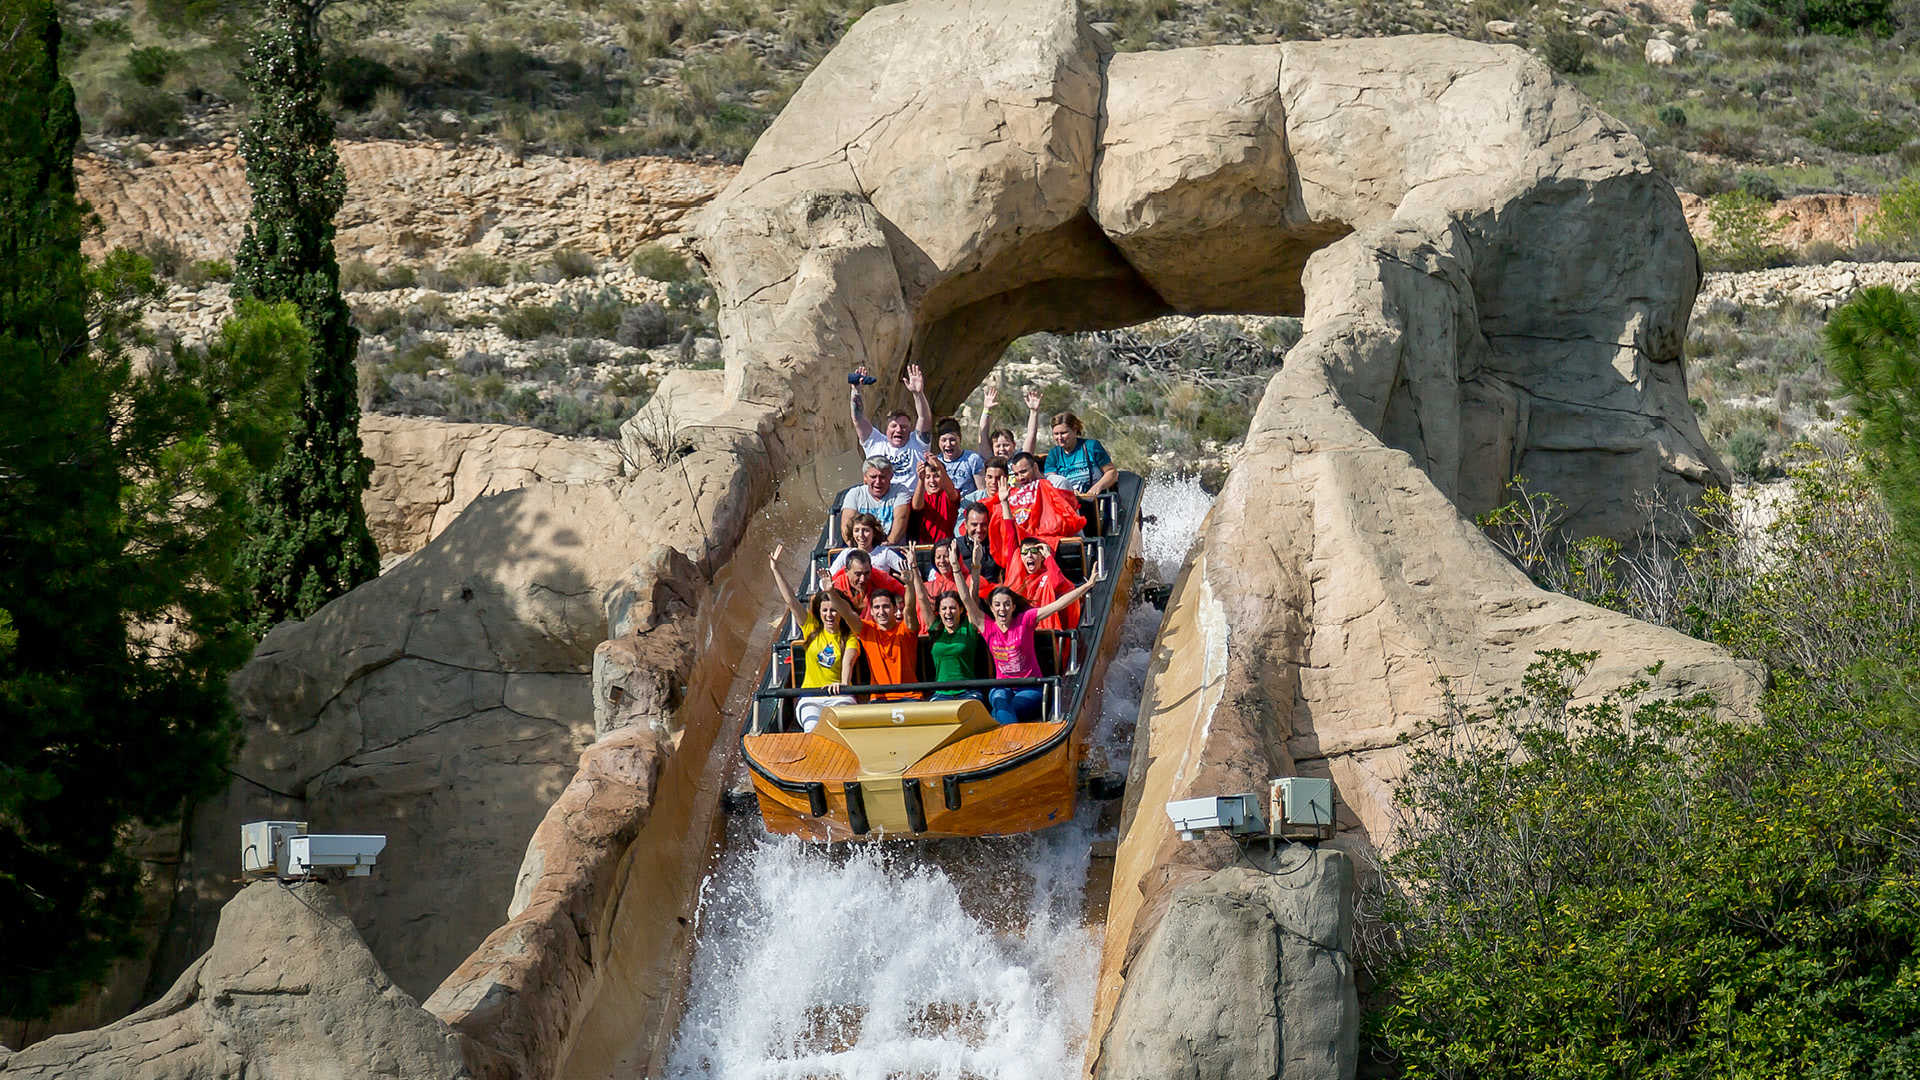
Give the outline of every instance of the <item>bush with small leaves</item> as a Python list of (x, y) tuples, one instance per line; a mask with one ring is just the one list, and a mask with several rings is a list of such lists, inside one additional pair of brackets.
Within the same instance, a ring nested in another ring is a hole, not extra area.
[(1657, 119), (1660, 124), (1675, 131), (1684, 130), (1688, 124), (1688, 117), (1684, 109), (1678, 105), (1668, 105), (1660, 108), (1657, 113)]
[(670, 283), (689, 281), (698, 274), (697, 269), (683, 255), (663, 245), (649, 243), (637, 248), (630, 258), (630, 266), (636, 274), (653, 280)]
[(682, 325), (657, 302), (648, 301), (628, 308), (623, 312), (614, 340), (620, 345), (637, 348), (653, 348), (668, 344), (678, 339), (682, 331)]
[(1871, 155), (1887, 153), (1899, 148), (1911, 133), (1898, 123), (1883, 117), (1864, 114), (1851, 106), (1825, 110), (1805, 131), (1806, 136), (1825, 148), (1847, 153)]
[(1749, 480), (1767, 479), (1766, 456), (1771, 443), (1766, 432), (1756, 427), (1742, 427), (1728, 439), (1727, 448), (1729, 463), (1739, 477)]
[(1733, 191), (1714, 196), (1709, 200), (1708, 217), (1711, 233), (1699, 250), (1708, 269), (1728, 271), (1754, 270), (1777, 264), (1786, 258), (1786, 252), (1777, 242), (1778, 228), (1768, 215), (1772, 205), (1744, 191)]
[(1784, 195), (1778, 183), (1769, 175), (1763, 172), (1744, 170), (1737, 174), (1735, 182), (1737, 189), (1763, 202), (1778, 202)]
[(1878, 208), (1862, 222), (1858, 239), (1891, 251), (1908, 254), (1920, 254), (1920, 172), (1904, 177), (1883, 193)]
[(102, 119), (102, 126), (108, 133), (157, 137), (173, 135), (179, 131), (184, 112), (183, 105), (177, 97), (159, 88), (133, 85), (123, 88), (116, 94)]
[(594, 275), (598, 269), (596, 261), (590, 254), (571, 248), (562, 248), (552, 253), (549, 265), (555, 280), (566, 280)]
[(1588, 58), (1591, 46), (1590, 38), (1567, 25), (1561, 25), (1551, 30), (1546, 34), (1543, 45), (1544, 56), (1553, 70), (1562, 74), (1572, 75), (1586, 72), (1590, 66)]
[(135, 48), (128, 53), (126, 63), (126, 76), (139, 86), (156, 87), (164, 80), (178, 60), (178, 54), (162, 46), (155, 45)]
[(516, 340), (533, 340), (557, 333), (558, 321), (553, 308), (543, 305), (529, 304), (513, 306), (501, 312), (496, 318), (496, 324), (507, 336)]

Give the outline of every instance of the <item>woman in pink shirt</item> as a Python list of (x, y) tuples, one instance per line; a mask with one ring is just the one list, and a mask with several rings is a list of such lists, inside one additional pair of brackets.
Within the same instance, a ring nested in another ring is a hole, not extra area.
[[(1041, 677), (1035, 645), (1036, 623), (1081, 599), (1103, 576), (1099, 568), (1083, 583), (1040, 608), (1031, 607), (1023, 597), (1003, 585), (992, 590), (988, 596), (989, 617), (982, 612), (963, 562), (955, 559), (953, 566), (960, 586), (958, 591), (971, 621), (987, 645), (997, 679), (1028, 679)], [(1038, 686), (994, 688), (989, 694), (989, 708), (998, 723), (1007, 724), (1038, 719), (1045, 692)]]

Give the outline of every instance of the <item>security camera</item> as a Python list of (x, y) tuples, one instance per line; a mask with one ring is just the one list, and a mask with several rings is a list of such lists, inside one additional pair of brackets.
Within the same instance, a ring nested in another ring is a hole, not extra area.
[(383, 834), (312, 834), (307, 832), (307, 823), (295, 821), (262, 821), (244, 824), (241, 831), (242, 872), (254, 877), (292, 879), (340, 876), (368, 876), (388, 840)]
[(1287, 777), (1270, 780), (1267, 792), (1192, 798), (1168, 802), (1165, 809), (1183, 841), (1191, 841), (1196, 830), (1221, 829), (1235, 836), (1269, 836), (1293, 840), (1316, 840), (1332, 838), (1335, 830), (1332, 782), (1324, 778)]
[(1169, 802), (1165, 808), (1182, 840), (1191, 841), (1196, 830), (1223, 829), (1233, 835), (1245, 836), (1265, 834), (1265, 827), (1260, 810), (1261, 797), (1257, 794), (1245, 794), (1191, 798)]

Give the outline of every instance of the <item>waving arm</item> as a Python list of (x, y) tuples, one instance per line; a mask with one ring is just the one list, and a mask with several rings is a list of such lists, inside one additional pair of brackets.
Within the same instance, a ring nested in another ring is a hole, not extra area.
[(1036, 610), (1036, 620), (1042, 620), (1065, 609), (1078, 600), (1094, 587), (1104, 576), (1103, 571), (1096, 566), (1095, 572), (1084, 582), (1052, 602)]
[(797, 628), (806, 624), (806, 610), (799, 602), (793, 589), (780, 570), (779, 562), (784, 552), (784, 545), (778, 545), (769, 556), (769, 567), (780, 596)]

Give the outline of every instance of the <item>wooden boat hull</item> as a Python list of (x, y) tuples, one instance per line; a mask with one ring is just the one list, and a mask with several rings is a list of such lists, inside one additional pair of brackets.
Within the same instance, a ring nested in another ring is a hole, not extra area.
[[(766, 758), (755, 757), (754, 782), (764, 822), (769, 830), (825, 843), (885, 836), (962, 837), (1017, 834), (1053, 825), (1072, 817), (1077, 791), (1077, 742), (1061, 723), (1011, 725), (1001, 730), (1036, 744), (1022, 761), (985, 778), (949, 783), (938, 765), (910, 770), (907, 776), (855, 780), (861, 815), (852, 813), (845, 780), (819, 780), (825, 813), (816, 814), (807, 790), (795, 791), (762, 771)], [(917, 829), (908, 808), (908, 788), (916, 788), (924, 827)], [(784, 735), (749, 736), (749, 741), (784, 740), (826, 741), (821, 735)], [(774, 746), (749, 747), (767, 757), (787, 756)], [(852, 825), (863, 814), (868, 828), (856, 833)], [(968, 764), (984, 765), (992, 758), (976, 758)], [(966, 753), (975, 748), (955, 747)]]

